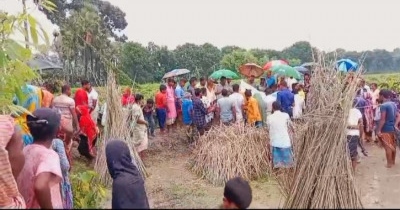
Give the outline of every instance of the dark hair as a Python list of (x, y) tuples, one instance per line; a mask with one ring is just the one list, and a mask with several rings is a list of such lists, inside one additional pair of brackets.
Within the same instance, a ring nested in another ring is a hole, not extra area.
[(182, 78), (181, 77), (180, 82), (185, 82), (186, 84), (187, 80), (186, 78)]
[(197, 78), (195, 77), (191, 77), (189, 83), (191, 84), (196, 81), (197, 81)]
[(195, 88), (195, 96), (198, 96), (196, 97), (200, 96), (201, 92), (202, 92), (200, 88)]
[(233, 83), (232, 88), (234, 92), (238, 92), (240, 87), (238, 84), (234, 84)]
[(371, 83), (371, 86), (373, 86), (377, 87), (377, 83)]
[(144, 99), (143, 95), (139, 94), (136, 94), (135, 96), (135, 100), (136, 102)]
[(281, 105), (278, 101), (274, 101), (272, 104), (273, 111), (274, 110), (281, 110)]
[(293, 83), (292, 86), (293, 91), (294, 90), (298, 83)]
[(151, 98), (147, 99), (147, 102), (145, 103), (150, 104), (154, 104), (154, 100)]
[(81, 83), (82, 86), (84, 86), (90, 83), (88, 80), (82, 80)]
[(241, 177), (231, 178), (228, 182), (226, 182), (224, 190), (224, 197), (229, 201), (233, 203), (240, 209), (245, 209), (249, 207), (251, 203), (252, 199), (252, 191), (250, 186), (248, 182), (242, 178)]
[(64, 85), (63, 85), (61, 89), (62, 93), (66, 93), (67, 91), (71, 89), (70, 85), (66, 85), (68, 84)]
[(277, 88), (277, 84), (274, 84), (269, 87), (273, 90), (276, 90)]
[(382, 89), (384, 90), (380, 90), (379, 95), (386, 99), (390, 99), (392, 96), (393, 95), (392, 92), (386, 89)]
[(162, 91), (167, 89), (166, 85), (162, 84), (161, 84), (159, 88), (161, 92)]
[(304, 72), (304, 76), (310, 76), (310, 74), (306, 72), (305, 74)]
[(168, 78), (167, 82), (170, 83), (170, 82), (174, 82), (176, 81), (172, 78)]
[(39, 119), (33, 116), (28, 115), (27, 118), (27, 123), (31, 136), (32, 134), (33, 140), (34, 142), (51, 140), (55, 138), (59, 129), (61, 120), (61, 115), (57, 112), (54, 110), (49, 109), (51, 108), (40, 108), (36, 110), (33, 114), (35, 114), (41, 111), (42, 113), (44, 109), (51, 110), (52, 114), (48, 114), (47, 119)]
[(226, 97), (227, 95), (228, 97), (228, 90), (224, 89), (221, 91), (222, 96)]
[(266, 95), (272, 94), (273, 92), (274, 91), (270, 88), (266, 88), (264, 92), (265, 92)]
[(205, 81), (206, 81), (206, 78), (205, 77), (201, 77), (200, 80), (200, 82)]
[(201, 91), (203, 95), (206, 95), (207, 93), (207, 89), (205, 88), (201, 88)]
[(252, 96), (252, 94), (251, 89), (246, 89), (245, 92), (245, 96), (248, 97)]
[(228, 79), (224, 76), (220, 77), (220, 80), (224, 80), (225, 78), (225, 80)]

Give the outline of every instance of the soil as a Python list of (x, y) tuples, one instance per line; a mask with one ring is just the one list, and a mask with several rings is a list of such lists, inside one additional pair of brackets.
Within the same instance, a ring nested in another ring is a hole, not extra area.
[[(146, 188), (151, 208), (217, 208), (222, 204), (223, 192), (223, 186), (216, 187), (212, 185), (205, 180), (191, 172), (188, 168), (188, 164), (190, 153), (190, 149), (182, 136), (175, 133), (168, 136), (157, 135), (149, 140), (150, 144), (147, 156), (144, 160), (149, 177), (146, 180)], [(384, 166), (386, 162), (383, 149), (374, 143), (367, 143), (365, 146), (368, 152), (369, 157), (361, 157), (361, 163), (357, 166), (356, 177), (356, 182), (365, 209), (366, 208), (395, 208), (399, 206), (398, 198), (400, 197), (400, 165), (396, 165), (389, 169)], [(280, 193), (277, 183), (271, 178), (264, 178), (250, 183), (253, 191), (253, 201), (250, 208), (278, 208), (282, 206), (284, 199)], [(111, 208), (111, 201), (110, 196), (106, 200), (103, 206), (105, 208)]]

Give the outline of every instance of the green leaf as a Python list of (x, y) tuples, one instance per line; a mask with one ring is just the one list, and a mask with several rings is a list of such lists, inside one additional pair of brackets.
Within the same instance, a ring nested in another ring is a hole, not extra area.
[(8, 60), (5, 52), (0, 49), (0, 68), (4, 68), (7, 64)]
[(29, 60), (31, 57), (31, 52), (30, 50), (25, 48), (15, 41), (10, 39), (6, 39), (4, 43), (4, 48), (8, 55), (10, 59), (27, 60)]
[(35, 18), (34, 18), (30, 15), (27, 16), (27, 17), (30, 27), (30, 33), (32, 40), (34, 44), (38, 44), (38, 36), (36, 26), (37, 26), (37, 22), (36, 22)]

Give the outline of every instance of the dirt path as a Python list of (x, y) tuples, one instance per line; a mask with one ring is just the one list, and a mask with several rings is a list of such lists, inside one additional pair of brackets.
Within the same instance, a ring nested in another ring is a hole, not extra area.
[[(188, 164), (190, 151), (187, 148), (180, 136), (173, 136), (172, 144), (165, 143), (163, 137), (157, 137), (150, 140), (150, 149), (145, 160), (146, 166), (149, 176), (146, 180), (146, 188), (151, 208), (215, 208), (222, 204), (223, 187), (216, 187), (192, 173), (188, 168)], [(385, 160), (383, 149), (373, 144), (368, 144), (366, 147), (369, 153), (369, 157), (362, 157), (362, 161), (357, 170), (356, 177), (361, 198), (365, 208), (392, 208), (399, 207), (400, 187), (400, 164), (390, 169), (384, 168)], [(253, 200), (251, 208), (279, 208), (283, 202), (283, 199), (275, 182), (271, 179), (265, 179), (251, 182), (253, 193)], [(104, 207), (111, 207), (109, 199)]]

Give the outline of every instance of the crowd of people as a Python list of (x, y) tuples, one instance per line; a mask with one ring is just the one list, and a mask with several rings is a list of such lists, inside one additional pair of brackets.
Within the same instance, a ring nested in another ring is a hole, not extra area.
[[(107, 122), (107, 102), (100, 108), (99, 95), (89, 82), (84, 80), (73, 96), (70, 85), (62, 85), (60, 95), (55, 95), (55, 88), (48, 82), (41, 87), (27, 85), (22, 88), (27, 98), (16, 98), (14, 102), (29, 111), (18, 116), (0, 115), (0, 207), (9, 208), (56, 208), (73, 209), (73, 191), (69, 178), (69, 174), (73, 161), (71, 153), (73, 140), (79, 141), (78, 152), (89, 160), (93, 160), (97, 155), (96, 144), (99, 133), (98, 121), (104, 126)], [(141, 158), (145, 159), (144, 152), (148, 147), (148, 137), (166, 136), (180, 128), (195, 129), (200, 137), (214, 125), (235, 126), (249, 125), (262, 130), (265, 126), (269, 131), (273, 165), (275, 169), (293, 167), (294, 161), (290, 132), (292, 121), (300, 121), (312, 85), (310, 75), (306, 73), (302, 82), (288, 76), (279, 78), (268, 73), (266, 77), (260, 79), (258, 85), (254, 76), (250, 76), (246, 82), (251, 88), (242, 90), (240, 85), (228, 78), (222, 77), (217, 81), (210, 78), (190, 78), (189, 82), (184, 78), (168, 78), (160, 87), (154, 98), (145, 98), (140, 94), (135, 94), (127, 87), (121, 97), (121, 102), (132, 132), (132, 139)], [(366, 85), (364, 80), (354, 79), (349, 82), (357, 82), (358, 88), (349, 115), (347, 129), (347, 139), (350, 156), (354, 169), (360, 160), (357, 152), (359, 147), (364, 155), (368, 155), (363, 142), (375, 141), (383, 146), (389, 168), (395, 164), (396, 146), (400, 120), (398, 96), (388, 90), (379, 90), (377, 84)], [(150, 208), (144, 188), (144, 182), (129, 152), (129, 148), (122, 140), (112, 140), (106, 147), (106, 155), (109, 172), (113, 180), (113, 208)], [(247, 208), (251, 202), (251, 189), (247, 182), (238, 177), (227, 182), (225, 186), (223, 207)], [(156, 132), (156, 120), (160, 130)]]

